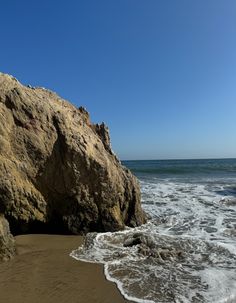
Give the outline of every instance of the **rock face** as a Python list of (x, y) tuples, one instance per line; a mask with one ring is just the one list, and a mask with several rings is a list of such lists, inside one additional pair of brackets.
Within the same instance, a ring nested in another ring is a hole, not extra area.
[(89, 113), (83, 108), (77, 108), (50, 91), (43, 88), (25, 87), (11, 76), (0, 73), (0, 213), (3, 213), (9, 222), (11, 230), (14, 234), (32, 232), (54, 232), (79, 234), (91, 231), (113, 231), (121, 229), (126, 225), (131, 226), (139, 225), (145, 222), (145, 217), (140, 204), (140, 192), (138, 182), (128, 169), (124, 168), (111, 150), (109, 134), (108, 130), (104, 123), (95, 125), (90, 122)]
[(0, 261), (4, 261), (8, 260), (14, 255), (15, 251), (15, 245), (13, 236), (10, 234), (9, 225), (6, 219), (1, 215), (0, 216)]

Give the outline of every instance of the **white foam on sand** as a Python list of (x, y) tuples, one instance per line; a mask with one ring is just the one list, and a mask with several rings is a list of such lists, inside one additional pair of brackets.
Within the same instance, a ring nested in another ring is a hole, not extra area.
[[(225, 233), (225, 230), (236, 228), (236, 206), (224, 203), (224, 197), (218, 193), (223, 189), (222, 185), (211, 182), (205, 184), (183, 183), (166, 180), (154, 182), (141, 182), (143, 196), (143, 208), (153, 217), (148, 223), (140, 227), (133, 229), (128, 228), (122, 232), (96, 234), (91, 241), (91, 245), (81, 247), (69, 254), (74, 258), (81, 261), (104, 264), (104, 272), (107, 279), (115, 283), (124, 297), (129, 300), (142, 303), (165, 303), (169, 302), (182, 303), (198, 302), (217, 303), (236, 303), (236, 238), (234, 234)], [(124, 247), (123, 243), (128, 236), (138, 232), (151, 236), (154, 242), (161, 247), (172, 247), (185, 251), (185, 258), (181, 261), (167, 261), (163, 264), (152, 258), (145, 257), (139, 254), (137, 246), (129, 247)]]
[[(80, 261), (93, 262), (104, 264), (104, 271), (105, 275), (108, 280), (116, 283), (123, 296), (128, 299), (136, 302), (190, 302), (195, 298), (201, 298), (200, 302), (223, 302), (233, 296), (232, 291), (235, 287), (236, 280), (234, 276), (236, 270), (231, 268), (236, 261), (236, 257), (232, 256), (226, 249), (201, 241), (184, 237), (164, 236), (156, 234), (153, 239), (162, 246), (183, 248), (186, 254), (185, 262), (168, 262), (161, 264), (153, 259), (146, 258), (139, 254), (136, 247), (123, 247), (125, 237), (135, 231), (130, 229), (123, 232), (98, 234), (94, 239), (93, 245), (88, 248), (82, 247), (72, 252), (71, 256)], [(134, 230), (140, 232), (150, 235), (150, 229), (153, 230), (150, 223)], [(165, 294), (169, 292), (169, 298), (174, 298), (173, 301), (169, 301), (165, 299)], [(164, 300), (158, 301), (159, 296)], [(223, 268), (215, 269), (219, 266)], [(218, 273), (214, 277), (214, 273)], [(209, 254), (208, 258), (205, 257)]]
[(206, 294), (206, 298), (207, 298), (209, 302), (224, 303), (235, 303), (236, 301), (236, 280), (235, 278), (236, 272), (230, 272), (213, 268), (206, 268), (201, 273), (200, 272), (202, 281), (208, 284), (208, 291)]

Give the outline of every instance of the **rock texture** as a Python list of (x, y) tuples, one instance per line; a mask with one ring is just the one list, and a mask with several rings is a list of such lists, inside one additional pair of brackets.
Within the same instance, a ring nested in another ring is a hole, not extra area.
[(140, 204), (140, 192), (138, 182), (128, 169), (124, 168), (111, 150), (109, 134), (108, 130), (104, 123), (95, 125), (91, 123), (88, 112), (83, 108), (77, 108), (54, 93), (43, 88), (25, 87), (11, 76), (0, 73), (0, 213), (3, 213), (9, 222), (11, 230), (14, 234), (33, 232), (54, 232), (80, 234), (90, 231), (113, 231), (121, 229), (126, 225), (133, 226), (139, 225), (145, 222), (145, 217)]
[(0, 215), (0, 261), (6, 261), (8, 260), (14, 255), (15, 251), (15, 244), (13, 236), (10, 234), (9, 225), (7, 221), (4, 217), (5, 216)]

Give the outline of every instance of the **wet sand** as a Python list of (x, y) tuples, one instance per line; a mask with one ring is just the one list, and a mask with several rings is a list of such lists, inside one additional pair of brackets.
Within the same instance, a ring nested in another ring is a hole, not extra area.
[(69, 256), (70, 252), (81, 244), (83, 239), (79, 236), (38, 235), (24, 235), (16, 237), (17, 249), (17, 256), (11, 261), (0, 264), (0, 302), (13, 303), (93, 303), (125, 303), (129, 302), (122, 297), (114, 283), (108, 282), (103, 275), (103, 269), (102, 265), (85, 263), (77, 261)]

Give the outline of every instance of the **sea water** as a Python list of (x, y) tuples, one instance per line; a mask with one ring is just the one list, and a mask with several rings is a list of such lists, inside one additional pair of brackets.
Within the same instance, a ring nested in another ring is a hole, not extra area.
[[(71, 253), (72, 257), (79, 260), (104, 264), (104, 271), (107, 279), (116, 283), (120, 291), (126, 298), (136, 302), (170, 302), (187, 303), (192, 302), (229, 303), (236, 302), (236, 159), (225, 159), (223, 160), (180, 160), (146, 161), (126, 161), (122, 163), (137, 176), (140, 182), (142, 197), (142, 205), (149, 218), (146, 224), (133, 229), (128, 228), (122, 232), (94, 234), (89, 235), (90, 239), (90, 245), (83, 246)], [(167, 260), (163, 262), (155, 258), (145, 256), (139, 253), (138, 246), (128, 247), (123, 246), (125, 239), (131, 235), (138, 232), (152, 238), (158, 247), (166, 249), (175, 249), (183, 252), (185, 258), (178, 260)]]

